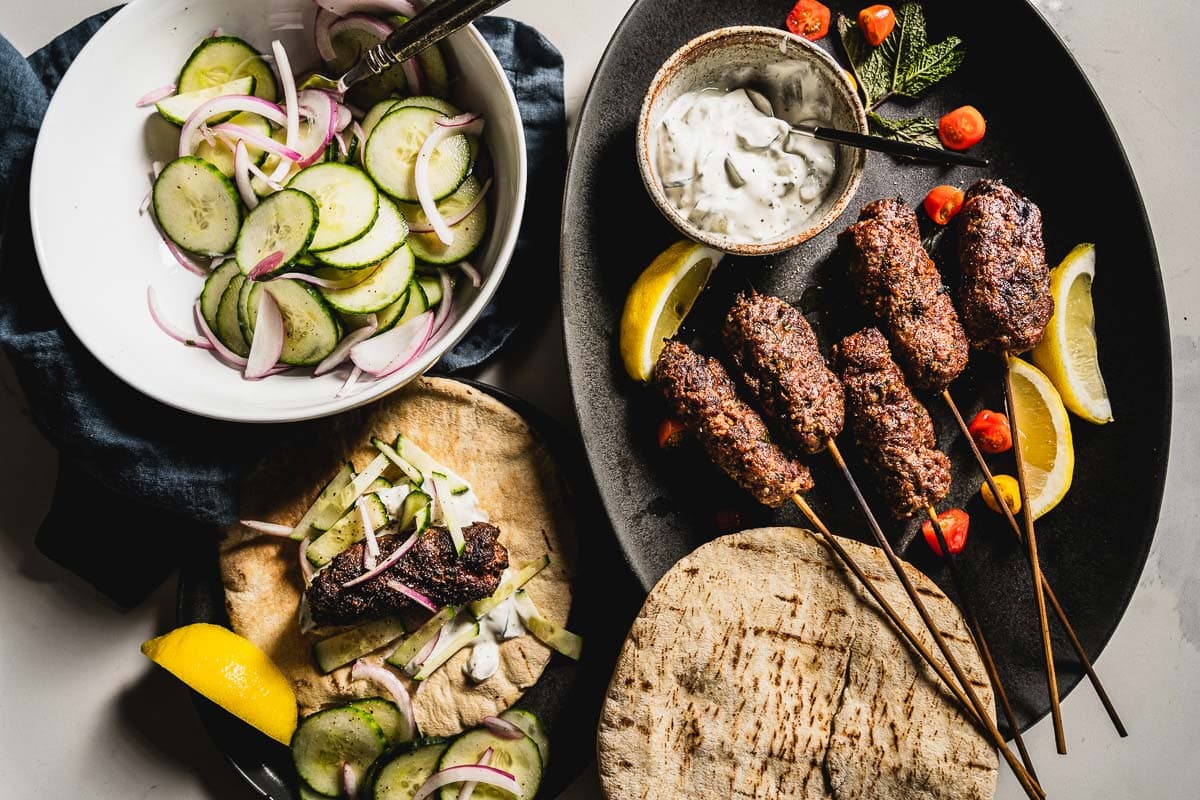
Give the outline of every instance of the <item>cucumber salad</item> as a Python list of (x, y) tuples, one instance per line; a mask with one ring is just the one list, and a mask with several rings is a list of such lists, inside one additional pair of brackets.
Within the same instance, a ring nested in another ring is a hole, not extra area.
[[(405, 595), (422, 613), (419, 617), (393, 615), (361, 622), (314, 642), (312, 660), (322, 675), (350, 665), (349, 682), (366, 682), (383, 695), (323, 708), (300, 721), (291, 741), (292, 758), (301, 783), (300, 797), (369, 797), (379, 800), (469, 799), (473, 793), (484, 798), (532, 800), (537, 792), (548, 754), (548, 739), (536, 715), (513, 707), (452, 739), (421, 738), (409, 685), (416, 691), (460, 651), (472, 651), (462, 669), (472, 685), (482, 684), (497, 671), (500, 643), (528, 634), (553, 650), (577, 661), (582, 653), (582, 638), (545, 618), (527, 594), (526, 585), (552, 562), (548, 553), (523, 565), (509, 564), (491, 593), (460, 604), (438, 606), (418, 588), (396, 580), (394, 568), (436, 527), (448, 533), (447, 563), (436, 569), (443, 578), (464, 555), (465, 529), (488, 517), (470, 483), (435, 459), (402, 433), (393, 440), (371, 439), (376, 455), (360, 472), (344, 463), (293, 527), (255, 519), (240, 521), (250, 531), (298, 540), (301, 574), (308, 589), (348, 556), (362, 562), (354, 577), (341, 584), (345, 589), (382, 579), (387, 590)], [(299, 609), (301, 631), (312, 631), (305, 591)], [(405, 542), (389, 552), (380, 550), (385, 537), (401, 536)]]
[[(337, 395), (348, 393), (361, 378), (382, 379), (413, 363), (453, 317), (454, 275), (462, 274), (478, 288), (482, 276), (468, 261), (487, 232), (490, 163), (481, 138), (484, 119), (449, 102), (451, 78), (438, 45), (352, 88), (346, 96), (307, 87), (293, 75), (286, 49), (275, 40), (268, 55), (217, 29), (193, 50), (174, 83), (150, 92), (137, 102), (180, 128), (177, 158), (153, 165), (153, 183), (140, 212), (151, 217), (169, 251), (182, 267), (203, 278), (193, 310), (196, 333), (181, 329), (158, 303), (152, 286), (146, 292), (151, 318), (166, 334), (186, 345), (204, 349), (251, 381), (304, 366), (317, 376), (348, 366), (348, 377)], [(325, 1), (317, 11), (313, 37), (325, 72), (338, 73), (352, 65), (364, 50), (384, 39), (416, 13), (407, 0), (370, 0), (370, 14), (355, 12), (355, 3)], [(377, 17), (383, 7), (395, 13)]]

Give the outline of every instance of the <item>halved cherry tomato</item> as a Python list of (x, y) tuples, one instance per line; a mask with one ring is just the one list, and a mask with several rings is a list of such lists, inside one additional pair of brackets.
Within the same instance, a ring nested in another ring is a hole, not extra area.
[[(938, 521), (950, 552), (954, 555), (962, 551), (967, 538), (970, 519), (968, 514), (961, 509), (950, 509), (938, 514)], [(944, 555), (931, 521), (926, 521), (922, 527), (922, 532), (929, 547), (939, 556)]]
[[(1003, 474), (993, 476), (995, 484), (1005, 503), (1014, 515), (1020, 511), (1022, 503), (1018, 481), (1012, 476)], [(993, 493), (989, 484), (986, 480), (981, 483), (981, 494), (986, 505), (993, 511), (999, 514), (1003, 513), (999, 502)]]
[(892, 31), (896, 22), (895, 16), (891, 7), (881, 4), (866, 7), (858, 13), (858, 26), (865, 40), (873, 47), (878, 47)]
[(956, 109), (946, 114), (940, 119), (938, 127), (939, 138), (945, 147), (952, 150), (964, 150), (976, 144), (984, 137), (986, 130), (986, 124), (983, 116), (975, 107), (968, 105)]
[(788, 15), (786, 19), (786, 27), (793, 33), (810, 40), (818, 40), (826, 36), (829, 30), (831, 14), (827, 6), (816, 0), (799, 0)]
[(674, 447), (680, 444), (686, 432), (684, 424), (675, 418), (667, 417), (662, 420), (659, 425), (657, 435), (657, 440), (659, 448), (669, 448)]
[(1005, 452), (1012, 448), (1012, 434), (1008, 419), (1005, 414), (984, 409), (977, 414), (968, 426), (968, 430), (981, 451), (990, 454), (997, 454)]
[(963, 191), (955, 187), (947, 185), (939, 185), (930, 190), (924, 200), (924, 209), (931, 220), (940, 225), (945, 225), (960, 211), (964, 200), (964, 195)]

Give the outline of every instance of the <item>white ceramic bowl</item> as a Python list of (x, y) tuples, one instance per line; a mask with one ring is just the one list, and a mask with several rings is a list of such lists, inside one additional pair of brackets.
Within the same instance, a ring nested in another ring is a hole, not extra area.
[[(30, 204), (34, 240), (45, 281), (64, 319), (90, 352), (125, 382), (164, 403), (206, 417), (249, 422), (282, 422), (325, 416), (378, 399), (426, 371), (467, 332), (499, 285), (515, 245), (526, 194), (525, 145), (519, 110), (504, 71), (481, 35), (469, 26), (442, 42), (457, 81), (453, 99), (464, 108), (485, 114), (484, 136), (495, 166), (495, 183), (490, 193), (491, 231), (472, 260), (485, 276), (479, 290), (458, 279), (453, 317), (420, 358), (409, 367), (340, 399), (335, 396), (345, 377), (344, 369), (315, 379), (304, 369), (258, 381), (247, 381), (206, 352), (183, 346), (163, 334), (153, 323), (147, 310), (146, 287), (154, 286), (163, 314), (185, 330), (193, 330), (191, 311), (203, 281), (179, 267), (167, 251), (149, 218), (137, 211), (149, 187), (150, 161), (171, 159), (177, 144), (177, 130), (158, 119), (152, 108), (134, 109), (136, 99), (156, 86), (172, 81), (194, 46), (216, 26), (268, 53), (272, 38), (281, 38), (298, 74), (317, 65), (310, 27), (316, 7), (310, 0), (133, 0), (110, 20), (84, 48), (60, 84), (44, 120), (34, 156)], [(272, 31), (268, 18), (280, 11), (302, 12), (306, 30)]]

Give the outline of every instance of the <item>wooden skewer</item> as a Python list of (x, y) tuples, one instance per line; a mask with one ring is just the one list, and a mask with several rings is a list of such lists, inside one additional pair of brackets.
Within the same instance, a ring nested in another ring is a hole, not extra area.
[(957, 659), (949, 648), (940, 632), (871, 511), (834, 441), (830, 438), (825, 444), (847, 481), (879, 546), (884, 553), (913, 604), (967, 696), (979, 719), (986, 727), (989, 736), (1014, 773), (1029, 797), (1044, 800), (1045, 794), (1038, 783), (1008, 747), (974, 689)]
[[(1017, 478), (1021, 497), (1026, 534), (1026, 544), (1035, 587), (1039, 587), (1043, 580), (1033, 519), (1028, 496), (1026, 471), (1022, 455), (1017, 417), (1015, 411), (1011, 364), (1012, 355), (1005, 355), (1005, 392), (1016, 465)], [(1061, 712), (1053, 650), (1047, 619), (1045, 598), (1043, 592), (1035, 591), (1047, 682), (1051, 704), (1051, 710), (1056, 746), (1058, 754), (1066, 754), (1067, 750)], [(1002, 495), (997, 494), (996, 499), (1001, 505), (1005, 504)]]
[[(1059, 620), (1080, 662), (1083, 666), (1090, 682), (1099, 697), (1119, 736), (1128, 737), (1128, 731), (1116, 710), (1064, 610), (1045, 575), (1041, 575), (1042, 590)], [(972, 437), (968, 426), (949, 391), (945, 390), (942, 394), (974, 456), (987, 484), (996, 498), (1002, 497), (990, 468)], [(1024, 542), (1025, 538), (1020, 526), (1013, 513), (1006, 503), (1000, 503), (1003, 513), (1019, 542)]]
[(1038, 780), (1031, 758), (1023, 739), (1014, 713), (988, 645), (982, 627), (964, 590), (964, 585), (957, 567), (957, 557), (950, 549), (936, 512), (932, 505), (926, 505), (926, 511), (947, 564), (955, 590), (958, 595), (970, 629), (977, 643), (982, 659), (1003, 711), (1024, 765), (1034, 779)]

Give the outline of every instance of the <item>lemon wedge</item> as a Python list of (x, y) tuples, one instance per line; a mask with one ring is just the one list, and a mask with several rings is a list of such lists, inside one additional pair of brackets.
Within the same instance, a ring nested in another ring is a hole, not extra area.
[(1104, 380), (1099, 367), (1092, 296), (1092, 285), (1095, 269), (1095, 247), (1091, 244), (1080, 244), (1074, 248), (1051, 274), (1051, 290), (1054, 301), (1054, 311), (1042, 340), (1032, 353), (1033, 361), (1050, 379), (1058, 390), (1066, 407), (1081, 418), (1096, 424), (1104, 424), (1113, 420), (1111, 406)]
[(666, 340), (675, 334), (706, 284), (712, 271), (723, 256), (722, 252), (686, 240), (677, 243), (661, 253), (637, 278), (627, 296), (619, 327), (619, 349), (627, 372), (636, 381), (647, 382), (652, 378), (655, 364)]
[(1024, 360), (1009, 356), (1008, 362), (1013, 386), (1013, 413), (1020, 438), (1021, 455), (1026, 475), (1027, 500), (1033, 518), (1037, 519), (1055, 507), (1069, 490), (1073, 478), (1074, 454), (1070, 423), (1063, 402), (1054, 386), (1044, 373)]
[(196, 622), (146, 642), (140, 647), (146, 656), (207, 698), (277, 741), (288, 744), (296, 727), (298, 715), (297, 701), (291, 683), (266, 654), (250, 641), (221, 626)]

